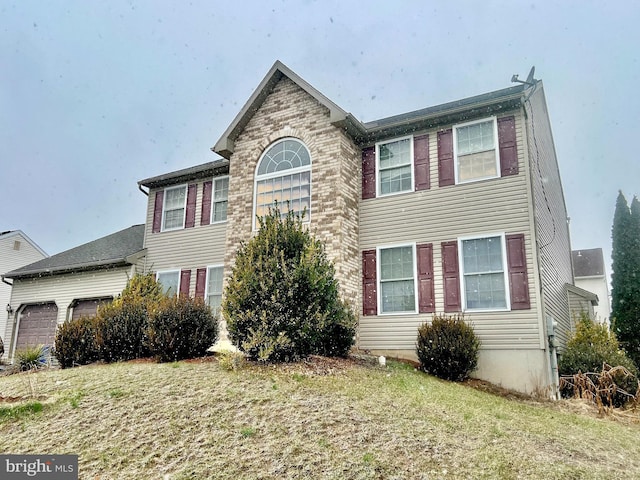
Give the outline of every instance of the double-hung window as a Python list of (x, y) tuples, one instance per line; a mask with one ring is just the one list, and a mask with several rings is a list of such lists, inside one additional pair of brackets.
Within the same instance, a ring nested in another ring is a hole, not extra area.
[(415, 245), (404, 245), (378, 249), (379, 269), (379, 310), (382, 314), (389, 313), (417, 313), (416, 276)]
[(500, 173), (498, 146), (498, 138), (496, 118), (492, 118), (456, 125), (453, 130), (454, 134), (455, 164), (457, 183), (461, 183), (499, 177)]
[(399, 193), (413, 191), (413, 140), (411, 136), (386, 142), (376, 143), (376, 156), (379, 175), (378, 176), (378, 195), (386, 195)]
[(509, 303), (507, 270), (506, 253), (503, 233), (493, 236), (459, 239), (462, 276), (462, 287), (465, 310), (506, 310), (510, 308)]
[(205, 297), (207, 303), (216, 315), (219, 311), (221, 306), (223, 283), (223, 266), (212, 266), (207, 268), (207, 277)]
[(213, 189), (212, 212), (211, 223), (222, 222), (226, 221), (227, 217), (228, 194), (229, 182), (229, 176), (224, 177), (215, 178), (213, 182)]
[(282, 215), (286, 215), (289, 210), (302, 217), (303, 222), (309, 222), (311, 213), (311, 157), (305, 145), (300, 141), (294, 138), (285, 138), (274, 143), (267, 149), (258, 163), (255, 178), (255, 209), (254, 222), (256, 216), (260, 217), (266, 215), (271, 207), (277, 203)]
[(165, 271), (157, 272), (156, 277), (157, 282), (161, 284), (163, 292), (170, 296), (177, 295), (179, 290), (180, 276), (180, 270), (174, 270), (172, 271)]
[(164, 231), (184, 228), (185, 222), (185, 217), (187, 194), (187, 188), (185, 184), (181, 186), (168, 188), (164, 192), (163, 212), (162, 223), (162, 230)]

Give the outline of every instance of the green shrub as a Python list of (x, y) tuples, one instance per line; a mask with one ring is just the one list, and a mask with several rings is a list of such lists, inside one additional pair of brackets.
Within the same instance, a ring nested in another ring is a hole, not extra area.
[(15, 352), (15, 358), (21, 371), (25, 371), (37, 369), (43, 366), (47, 363), (47, 356), (49, 353), (49, 349), (42, 345), (28, 346)]
[(95, 317), (84, 316), (77, 319), (64, 322), (58, 329), (55, 339), (55, 355), (61, 368), (65, 368), (92, 363), (100, 358), (100, 354), (96, 340), (96, 332), (97, 322)]
[(127, 284), (119, 297), (115, 299), (113, 303), (117, 306), (124, 303), (141, 303), (149, 308), (151, 308), (165, 297), (161, 284), (157, 283), (154, 273), (149, 273), (145, 274), (136, 274), (128, 280)]
[(96, 319), (96, 342), (101, 359), (107, 362), (123, 361), (150, 356), (147, 344), (148, 315), (146, 306), (140, 302), (115, 303), (103, 306), (99, 310)]
[(100, 358), (108, 362), (123, 361), (150, 356), (147, 336), (149, 321), (148, 322), (149, 313), (166, 297), (162, 291), (162, 287), (155, 279), (153, 273), (148, 274), (135, 274), (128, 282), (121, 295), (110, 304), (99, 307), (96, 319), (96, 344), (100, 354)]
[(225, 350), (218, 353), (218, 362), (221, 368), (227, 371), (235, 371), (239, 370), (243, 368), (245, 364), (245, 356), (241, 352), (235, 351)]
[[(576, 332), (569, 341), (565, 350), (560, 357), (558, 367), (560, 376), (572, 376), (580, 372), (584, 374), (591, 373), (600, 375), (606, 365), (613, 367), (622, 366), (633, 375), (628, 376), (621, 372), (613, 375), (613, 379), (617, 387), (633, 395), (637, 392), (638, 384), (637, 376), (638, 372), (637, 367), (620, 348), (615, 334), (605, 325), (596, 323), (584, 313), (576, 324)], [(627, 397), (618, 393), (613, 399), (613, 403), (618, 407), (627, 401)], [(570, 396), (574, 394), (572, 388), (564, 388), (562, 392), (563, 396)]]
[(479, 346), (479, 341), (472, 327), (466, 323), (463, 315), (448, 316), (444, 315), (434, 315), (432, 322), (423, 324), (418, 330), (416, 351), (420, 364), (420, 368), (427, 373), (447, 380), (460, 381), (466, 379), (477, 366)]
[(149, 319), (147, 336), (150, 353), (165, 362), (174, 361), (202, 356), (217, 341), (218, 333), (218, 321), (207, 304), (201, 299), (194, 299), (184, 296), (178, 296), (162, 299), (151, 313)]
[(328, 260), (322, 243), (311, 235), (303, 225), (299, 216), (290, 211), (282, 217), (276, 205), (265, 217), (258, 218), (259, 230), (249, 242), (242, 244), (237, 253), (231, 277), (226, 287), (222, 309), (227, 325), (231, 341), (250, 358), (266, 362), (295, 361), (311, 354), (346, 356), (353, 343), (356, 322), (355, 316), (347, 304), (340, 299), (339, 288), (332, 263)]

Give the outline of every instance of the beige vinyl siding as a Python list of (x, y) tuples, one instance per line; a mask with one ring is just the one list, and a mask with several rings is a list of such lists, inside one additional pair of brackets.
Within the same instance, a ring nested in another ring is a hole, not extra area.
[(195, 295), (196, 269), (211, 265), (224, 263), (225, 245), (227, 222), (218, 223), (207, 225), (200, 225), (202, 207), (203, 183), (212, 179), (208, 178), (190, 182), (189, 184), (195, 183), (197, 187), (195, 226), (191, 228), (187, 228), (165, 232), (152, 233), (155, 196), (156, 192), (164, 189), (152, 189), (149, 194), (149, 198), (145, 231), (145, 246), (147, 253), (145, 264), (145, 270), (155, 272), (165, 270), (192, 270), (191, 279), (190, 294)]
[[(76, 299), (84, 299), (109, 296), (115, 297), (122, 292), (132, 271), (132, 266), (104, 270), (99, 270), (88, 272), (80, 272), (49, 276), (22, 280), (16, 279), (14, 283), (11, 301), (17, 311), (7, 325), (4, 338), (11, 339), (14, 332), (14, 324), (19, 311), (19, 307), (28, 304), (51, 302), (55, 302), (58, 308), (58, 324), (63, 323), (67, 317), (70, 304)], [(5, 350), (9, 352), (6, 346), (7, 342), (5, 342)]]
[(556, 336), (560, 343), (560, 352), (564, 348), (571, 332), (571, 321), (569, 313), (569, 304), (565, 284), (573, 284), (573, 275), (571, 265), (571, 253), (567, 215), (553, 139), (542, 85), (540, 82), (533, 93), (525, 104), (530, 169), (531, 186), (533, 193), (536, 237), (545, 316), (552, 316), (557, 322)]
[[(0, 239), (0, 275), (2, 275), (45, 258), (41, 251), (34, 247), (28, 239), (27, 239), (18, 231), (3, 235)], [(12, 287), (0, 281), (0, 336), (5, 340), (4, 334), (7, 323), (8, 314), (5, 309), (6, 305), (10, 303)], [(14, 247), (16, 241), (20, 242), (19, 250), (15, 250)]]
[(594, 312), (594, 308), (592, 304), (589, 300), (578, 294), (574, 292), (568, 291), (568, 297), (572, 331), (576, 330), (575, 329), (575, 325), (580, 318), (582, 313), (586, 312), (592, 320), (595, 316)]
[[(529, 279), (530, 310), (502, 312), (470, 312), (468, 316), (475, 328), (485, 349), (541, 348), (543, 342), (535, 290), (530, 207), (524, 158), (523, 124), (522, 115), (516, 112), (516, 134), (519, 162), (519, 175), (438, 188), (437, 130), (429, 130), (429, 148), (431, 189), (423, 191), (361, 201), (360, 208), (360, 251), (387, 245), (413, 243), (433, 243), (433, 254), (436, 312), (444, 312), (441, 242), (456, 240), (463, 236), (503, 233), (507, 234), (520, 233), (525, 234), (525, 246)], [(414, 349), (418, 326), (432, 318), (431, 314), (361, 316), (358, 339), (360, 348), (373, 349)]]

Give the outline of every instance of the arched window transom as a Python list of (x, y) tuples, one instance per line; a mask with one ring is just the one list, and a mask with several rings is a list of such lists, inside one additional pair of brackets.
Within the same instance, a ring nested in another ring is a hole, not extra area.
[(255, 216), (262, 216), (268, 213), (269, 208), (277, 202), (281, 212), (284, 216), (289, 209), (300, 215), (307, 210), (303, 220), (308, 222), (310, 218), (311, 180), (311, 158), (308, 150), (302, 142), (293, 138), (287, 138), (278, 141), (268, 147), (259, 162), (255, 178)]

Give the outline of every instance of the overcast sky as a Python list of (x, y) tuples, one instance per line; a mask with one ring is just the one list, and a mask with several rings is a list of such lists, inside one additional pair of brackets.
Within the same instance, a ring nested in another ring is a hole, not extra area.
[(21, 229), (51, 255), (144, 221), (147, 198), (137, 189), (137, 180), (214, 160), (210, 150), (273, 64), (278, 59), (336, 103), (364, 122), (508, 87), (513, 73), (524, 79), (532, 65), (544, 83), (571, 225), (573, 249), (603, 247), (610, 273), (611, 225), (618, 189), (623, 190), (628, 200), (640, 192), (640, 154), (629, 147), (640, 126), (639, 2), (543, 1), (395, 1), (391, 2), (335, 1), (68, 1), (0, 1), (0, 231)]

